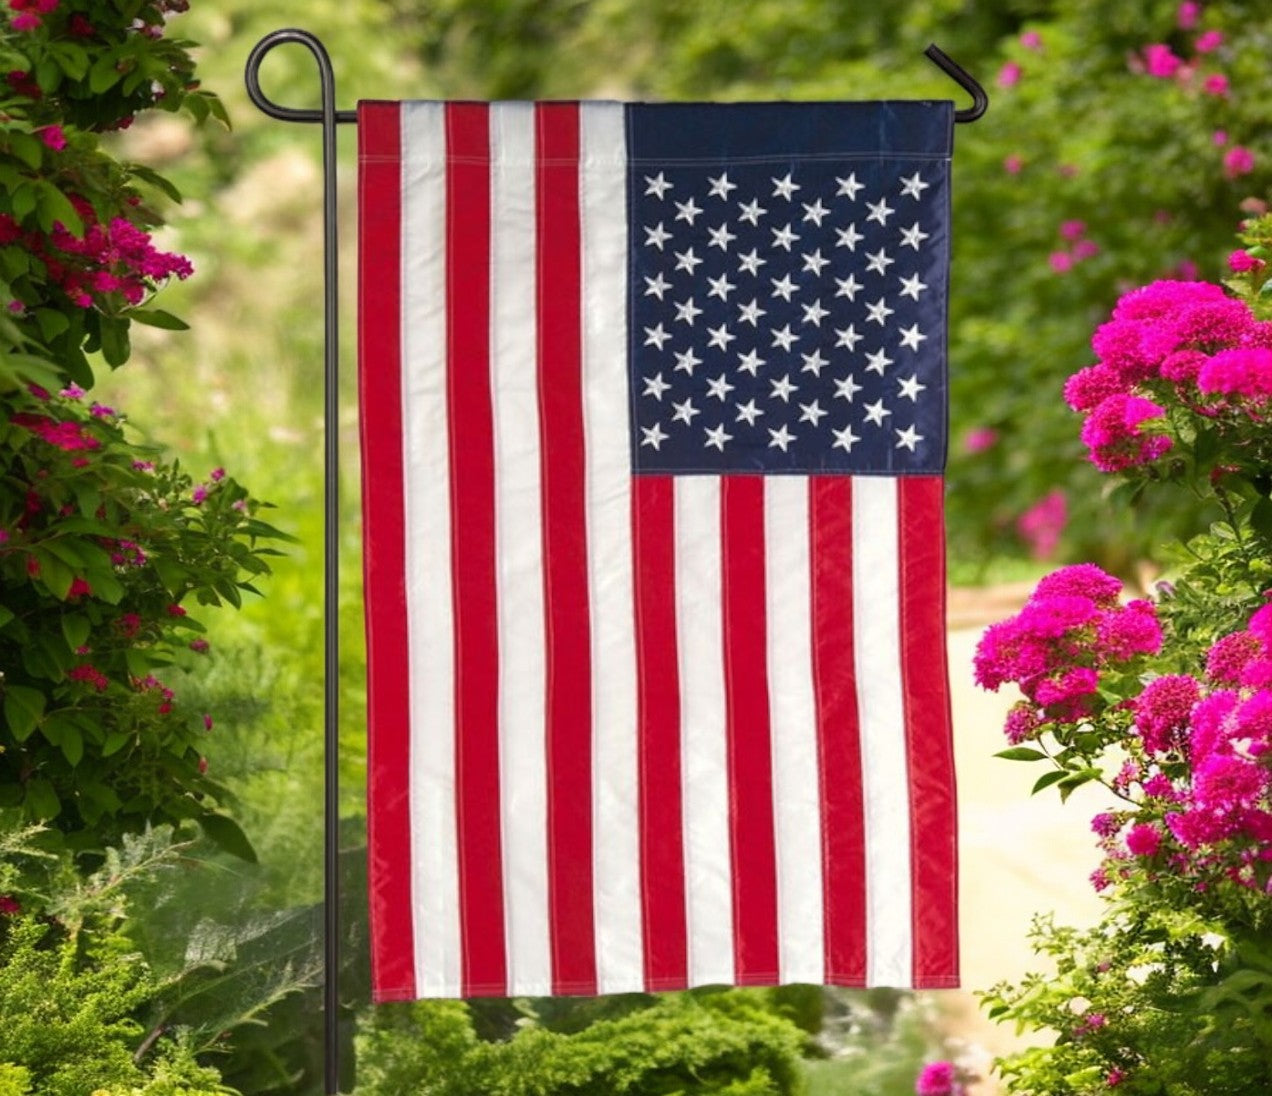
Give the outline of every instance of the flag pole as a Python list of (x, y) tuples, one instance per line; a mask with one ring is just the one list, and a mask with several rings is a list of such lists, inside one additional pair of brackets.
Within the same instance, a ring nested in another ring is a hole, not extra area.
[[(339, 561), (338, 268), (336, 125), (356, 121), (356, 112), (335, 110), (335, 78), (328, 54), (318, 37), (299, 29), (279, 29), (260, 39), (249, 55), (245, 75), (248, 93), (254, 104), (267, 115), (285, 122), (321, 123), (323, 160), (324, 284), (324, 686), (324, 1093), (334, 1096), (340, 1092), (339, 985), (341, 932), (339, 876), (338, 694), (339, 674), (338, 565)], [(278, 106), (263, 94), (258, 75), (263, 58), (278, 44), (298, 43), (310, 50), (318, 67), (321, 86), (321, 110), (299, 110)]]

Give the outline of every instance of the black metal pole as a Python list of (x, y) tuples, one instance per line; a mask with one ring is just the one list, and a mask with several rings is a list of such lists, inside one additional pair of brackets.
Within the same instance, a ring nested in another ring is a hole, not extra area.
[[(339, 986), (341, 929), (339, 875), (339, 795), (338, 772), (339, 744), (338, 700), (339, 690), (339, 481), (338, 408), (339, 404), (338, 269), (336, 124), (357, 119), (353, 112), (338, 112), (335, 107), (335, 80), (329, 56), (319, 40), (304, 30), (282, 29), (268, 35), (255, 45), (247, 61), (246, 82), (251, 100), (266, 114), (283, 121), (318, 122), (322, 124), (324, 244), (324, 773), (324, 1091), (329, 1096), (340, 1093)], [(302, 111), (277, 106), (265, 97), (259, 85), (259, 67), (265, 55), (276, 46), (291, 42), (302, 44), (312, 52), (320, 73), (322, 110)]]

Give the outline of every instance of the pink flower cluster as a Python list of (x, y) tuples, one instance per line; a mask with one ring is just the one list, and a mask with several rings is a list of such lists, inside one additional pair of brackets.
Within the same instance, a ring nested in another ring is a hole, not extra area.
[(66, 451), (91, 450), (100, 448), (100, 441), (85, 432), (82, 424), (71, 421), (60, 421), (47, 416), (24, 412), (13, 415), (10, 420), (12, 424), (31, 431), (49, 444)]
[(1272, 393), (1272, 323), (1257, 321), (1249, 307), (1213, 283), (1165, 280), (1131, 291), (1119, 300), (1110, 320), (1096, 330), (1091, 345), (1099, 360), (1068, 378), (1063, 392), (1068, 405), (1085, 416), (1081, 434), (1092, 461), (1103, 471), (1120, 471), (1156, 460), (1171, 448), (1171, 439), (1144, 424), (1165, 427), (1166, 409), (1157, 401), (1169, 398), (1198, 413), (1213, 417), (1227, 407), (1249, 412), (1253, 405), (1265, 406)]
[(93, 294), (120, 293), (129, 304), (136, 305), (142, 301), (153, 284), (173, 276), (183, 280), (193, 273), (192, 264), (184, 255), (156, 250), (149, 235), (122, 217), (115, 217), (106, 225), (99, 224), (91, 204), (76, 196), (71, 196), (71, 201), (85, 225), (83, 236), (75, 236), (59, 221), (48, 235), (23, 229), (10, 214), (0, 214), (0, 246), (15, 244), (22, 246), (45, 266), (50, 280), (64, 291), (76, 305), (87, 308), (93, 305)]
[(1062, 568), (1043, 578), (1018, 615), (990, 626), (980, 638), (974, 658), (974, 678), (981, 687), (995, 691), (1008, 682), (1017, 684), (1026, 698), (1013, 707), (1003, 728), (1013, 744), (1034, 736), (1047, 723), (1075, 723), (1092, 712), (1102, 670), (1123, 664), (1140, 655), (1158, 652), (1163, 637), (1153, 604), (1139, 599), (1119, 604), (1122, 583), (1093, 564), (1079, 564)]
[(1136, 770), (1145, 796), (1161, 805), (1165, 827), (1147, 821), (1132, 825), (1119, 845), (1117, 837), (1123, 821), (1113, 814), (1097, 816), (1092, 824), (1113, 861), (1130, 857), (1153, 858), (1166, 849), (1172, 867), (1195, 874), (1216, 871), (1245, 887), (1272, 888), (1272, 649), (1272, 603), (1254, 613), (1246, 629), (1221, 637), (1209, 650), (1203, 677), (1175, 673), (1154, 678), (1131, 703), (1135, 730), (1147, 762), (1145, 771)]
[(18, 32), (35, 30), (42, 25), (41, 15), (49, 14), (59, 6), (59, 0), (9, 0), (9, 8), (15, 13), (11, 21), (12, 28)]
[(1054, 555), (1067, 520), (1067, 500), (1064, 492), (1058, 489), (1050, 492), (1020, 515), (1016, 523), (1017, 534), (1029, 546), (1031, 557), (1045, 561)]
[(938, 1061), (926, 1064), (916, 1079), (915, 1088), (916, 1096), (963, 1096), (966, 1088), (960, 1083), (958, 1069), (951, 1061)]

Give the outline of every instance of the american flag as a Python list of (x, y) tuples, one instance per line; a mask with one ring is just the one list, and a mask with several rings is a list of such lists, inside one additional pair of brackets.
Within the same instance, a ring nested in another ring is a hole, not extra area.
[(360, 335), (370, 734), (369, 808), (374, 987), (377, 999), (666, 990), (707, 983), (950, 986), (958, 982), (954, 786), (945, 655), (942, 478), (946, 445), (945, 344), (951, 103), (686, 104), (366, 103), (360, 107)]

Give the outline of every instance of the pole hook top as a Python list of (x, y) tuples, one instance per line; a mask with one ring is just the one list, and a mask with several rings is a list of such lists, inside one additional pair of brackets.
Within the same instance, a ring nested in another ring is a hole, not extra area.
[[(356, 121), (356, 111), (338, 111), (335, 107), (335, 78), (330, 58), (322, 42), (310, 32), (294, 28), (284, 28), (272, 32), (261, 39), (253, 48), (248, 58), (245, 71), (245, 80), (248, 93), (253, 103), (265, 114), (280, 121), (306, 123), (326, 122), (351, 123)], [(265, 95), (260, 84), (260, 67), (265, 56), (276, 47), (288, 43), (295, 43), (305, 46), (313, 56), (319, 70), (322, 106), (320, 110), (291, 108), (277, 104)]]
[(935, 44), (930, 44), (923, 53), (973, 97), (972, 107), (957, 110), (953, 113), (956, 123), (970, 123), (979, 119), (988, 108), (989, 98), (982, 85), (963, 68)]

